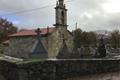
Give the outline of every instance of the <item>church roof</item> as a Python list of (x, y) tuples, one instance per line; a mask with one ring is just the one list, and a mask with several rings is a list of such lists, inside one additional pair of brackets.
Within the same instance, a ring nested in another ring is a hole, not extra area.
[[(36, 36), (38, 34), (34, 31), (37, 31), (34, 29), (32, 30), (23, 30), (11, 35), (8, 36), (13, 37), (28, 36)], [(56, 29), (52, 27), (52, 28), (47, 29), (49, 28), (43, 28), (39, 29), (41, 30), (41, 33), (39, 34), (44, 35), (45, 35), (49, 33), (51, 33)]]

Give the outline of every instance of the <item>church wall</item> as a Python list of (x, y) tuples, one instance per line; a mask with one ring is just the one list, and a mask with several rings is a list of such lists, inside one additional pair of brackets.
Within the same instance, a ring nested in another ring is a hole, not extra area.
[(63, 39), (62, 41), (62, 37), (63, 33), (66, 40), (66, 44), (70, 52), (71, 48), (72, 50), (73, 44), (73, 38), (71, 34), (66, 30), (68, 29), (62, 28), (57, 28), (55, 32), (52, 33), (49, 37), (49, 46), (48, 44), (49, 48), (48, 50), (49, 54), (48, 56), (51, 58), (56, 58), (56, 56), (57, 56), (60, 49), (62, 45)]
[(8, 55), (15, 57), (22, 58), (28, 58), (29, 56), (30, 50), (31, 50), (34, 43), (35, 43), (36, 39), (35, 37), (12, 37), (10, 40), (9, 50), (8, 51)]
[[(37, 39), (36, 36), (30, 36), (28, 37), (14, 37), (10, 38), (10, 43), (7, 55), (20, 58), (29, 58), (30, 56), (31, 51)], [(45, 44), (46, 44), (46, 40), (45, 42), (44, 38), (42, 38), (42, 42)]]
[(47, 55), (51, 58), (55, 58), (56, 57), (61, 44), (60, 36), (58, 30), (57, 30), (49, 36), (49, 50), (48, 48), (49, 55)]

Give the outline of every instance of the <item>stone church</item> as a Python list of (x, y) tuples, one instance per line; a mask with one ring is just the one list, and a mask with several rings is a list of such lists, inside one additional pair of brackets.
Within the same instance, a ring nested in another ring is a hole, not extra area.
[(67, 55), (68, 57), (70, 52), (71, 54), (73, 47), (73, 37), (72, 33), (68, 30), (67, 29), (68, 25), (67, 24), (67, 11), (65, 3), (64, 5), (64, 0), (58, 0), (56, 4), (55, 10), (56, 16), (55, 15), (56, 23), (53, 25), (56, 27), (51, 27), (43, 28), (36, 30), (23, 30), (11, 35), (10, 34), (9, 46), (8, 50), (7, 55), (14, 57), (22, 58), (25, 59), (34, 57), (49, 58), (59, 58), (64, 57), (62, 58), (67, 58)]

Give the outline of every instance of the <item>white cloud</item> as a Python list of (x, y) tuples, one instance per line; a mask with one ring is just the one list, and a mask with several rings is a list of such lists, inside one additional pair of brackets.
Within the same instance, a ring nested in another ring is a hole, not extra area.
[(120, 12), (120, 1), (118, 0), (110, 0), (106, 2), (107, 3), (102, 4), (102, 6), (105, 12), (110, 13), (116, 13)]

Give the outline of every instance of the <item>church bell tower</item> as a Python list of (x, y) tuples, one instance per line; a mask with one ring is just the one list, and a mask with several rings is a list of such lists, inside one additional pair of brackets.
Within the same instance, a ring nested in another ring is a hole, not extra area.
[(66, 7), (64, 3), (64, 0), (58, 0), (56, 3), (56, 8), (55, 6), (56, 14), (56, 23), (53, 25), (57, 27), (55, 28), (63, 27), (67, 29), (67, 11)]

